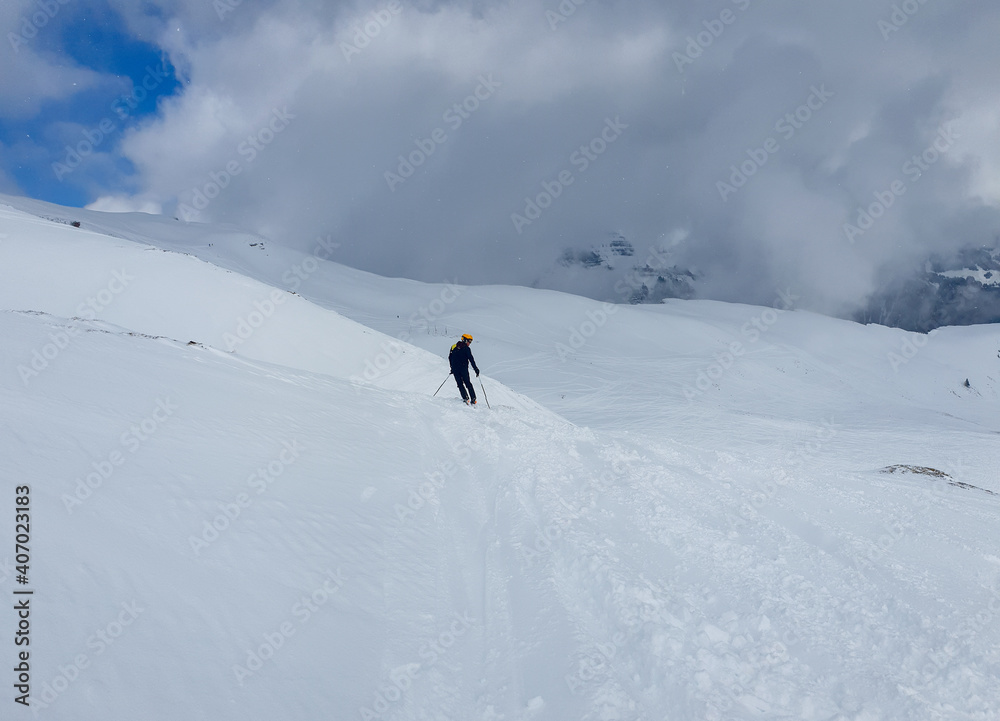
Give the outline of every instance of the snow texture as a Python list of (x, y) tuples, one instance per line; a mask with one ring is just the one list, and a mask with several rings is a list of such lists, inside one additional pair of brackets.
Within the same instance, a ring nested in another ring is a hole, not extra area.
[[(31, 485), (31, 708), (14, 705), (14, 604), (3, 602), (4, 719), (110, 720), (244, 719), (525, 720), (795, 719), (800, 721), (991, 720), (1000, 712), (1000, 476), (1000, 330), (995, 326), (943, 328), (925, 336), (794, 311), (794, 290), (776, 291), (776, 309), (684, 300), (653, 306), (608, 305), (560, 293), (510, 287), (465, 287), (381, 278), (329, 262), (334, 244), (320, 239), (312, 257), (231, 229), (139, 215), (110, 215), (5, 198), (0, 200), (0, 402), (4, 409), (0, 448), (0, 593), (14, 591), (14, 487)], [(447, 374), (447, 348), (468, 331), (492, 408), (464, 406)]]

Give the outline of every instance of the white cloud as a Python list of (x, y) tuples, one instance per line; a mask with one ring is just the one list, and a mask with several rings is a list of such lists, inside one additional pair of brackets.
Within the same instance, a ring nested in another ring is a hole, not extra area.
[(6, 0), (0, 7), (0, 104), (0, 119), (24, 119), (37, 114), (43, 103), (50, 100), (66, 98), (101, 83), (101, 76), (89, 70), (80, 68), (67, 59), (42, 53), (44, 35), (59, 32), (60, 11), (64, 6), (57, 3), (54, 16), (43, 12), (38, 4), (29, 0)]
[[(163, 102), (160, 114), (124, 136), (121, 153), (138, 168), (137, 197), (172, 211), (177, 200), (190, 204), (195, 190), (212, 195), (201, 217), (244, 224), (304, 247), (319, 234), (338, 236), (343, 261), (375, 271), (423, 278), (528, 283), (568, 245), (586, 245), (615, 228), (643, 247), (676, 227), (690, 233), (685, 258), (710, 274), (718, 297), (769, 302), (776, 286), (798, 283), (813, 306), (829, 311), (856, 300), (872, 288), (879, 267), (980, 239), (996, 215), (963, 216), (980, 199), (995, 203), (1000, 195), (995, 68), (1000, 62), (1000, 11), (971, 0), (927, 5), (886, 39), (878, 26), (892, 8), (860, 0), (816, 5), (794, 0), (736, 0), (712, 6), (646, 1), (583, 4), (554, 29), (546, 15), (557, 2), (417, 2), (386, 16), (387, 0), (354, 4), (300, 0), (242, 3), (222, 19), (205, 0), (161, 0), (159, 19), (133, 3), (114, 0), (134, 31), (156, 39), (186, 80), (182, 94)], [(919, 179), (863, 243), (848, 244), (841, 229), (859, 207), (899, 176), (905, 159), (924, 148), (940, 125), (956, 118), (967, 131), (953, 154)], [(803, 105), (817, 84), (829, 87), (836, 95), (793, 133), (736, 197), (722, 202), (715, 183), (777, 130), (774, 124)], [(564, 169), (575, 181), (521, 236), (509, 217)], [(581, 171), (570, 161), (573, 153), (596, 138), (608, 116), (629, 125), (621, 139)], [(440, 128), (446, 138), (404, 183), (389, 189), (384, 176)], [(481, 76), (491, 77), (499, 85), (453, 128), (445, 113), (475, 92)], [(377, 10), (384, 21), (346, 58), (345, 43), (354, 44)], [(679, 74), (675, 53), (687, 53), (693, 38), (701, 38), (698, 55)], [(275, 112), (295, 117), (276, 134), (267, 132)], [(48, 80), (53, 92), (67, 92), (68, 75)], [(240, 151), (254, 137), (269, 140), (249, 154)], [(733, 13), (720, 30), (718, 19), (723, 8)], [(119, 197), (99, 202), (130, 207)], [(53, 70), (39, 58), (39, 73)]]
[(157, 201), (131, 196), (118, 195), (114, 196), (104, 196), (84, 207), (89, 210), (114, 213), (131, 213), (135, 212), (156, 215), (162, 214), (162, 206)]
[[(20, 195), (21, 191), (13, 179), (6, 174), (2, 167), (0, 167), (0, 193), (12, 195)], [(0, 159), (4, 158), (6, 153), (6, 149), (3, 143), (0, 143)]]

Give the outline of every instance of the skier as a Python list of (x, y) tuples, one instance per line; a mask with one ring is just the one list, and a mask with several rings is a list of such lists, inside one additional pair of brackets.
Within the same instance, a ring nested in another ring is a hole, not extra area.
[(476, 394), (470, 378), (468, 366), (470, 362), (478, 378), (480, 371), (471, 352), (470, 345), (474, 338), (469, 334), (463, 334), (459, 342), (452, 346), (449, 355), (449, 361), (452, 373), (455, 378), (464, 401), (473, 405), (477, 403)]

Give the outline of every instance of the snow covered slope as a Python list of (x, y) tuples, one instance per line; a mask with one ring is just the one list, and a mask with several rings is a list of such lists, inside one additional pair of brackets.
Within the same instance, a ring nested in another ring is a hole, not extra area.
[[(39, 218), (0, 203), (0, 223), (8, 240), (0, 245), (0, 263), (7, 274), (0, 289), (0, 308), (46, 312), (56, 317), (90, 320), (98, 319), (132, 331), (189, 342), (195, 342), (250, 358), (394, 389), (412, 388), (423, 379), (439, 375), (439, 360), (316, 305), (287, 290), (272, 287), (181, 253), (164, 253), (152, 245), (121, 239), (148, 217), (146, 234), (161, 232), (161, 227), (180, 235), (184, 227), (149, 216), (124, 216), (125, 223), (114, 226), (113, 237), (85, 228), (72, 227), (71, 221)], [(19, 364), (28, 383), (45, 360)], [(502, 402), (518, 404), (524, 401), (498, 388)], [(144, 240), (152, 236), (134, 233)]]
[[(14, 487), (32, 487), (32, 701), (38, 717), (57, 719), (850, 719), (995, 719), (1000, 711), (1000, 507), (999, 332), (995, 327), (944, 328), (926, 337), (795, 312), (696, 301), (641, 307), (607, 306), (573, 296), (516, 288), (468, 288), (377, 278), (228, 229), (136, 216), (108, 216), (10, 199), (0, 210), (0, 401), (4, 406), (0, 592), (13, 591)], [(430, 397), (447, 372), (443, 357), (454, 336), (474, 332), (474, 347), (494, 410), (464, 408), (451, 385)], [(4, 604), (3, 628), (14, 628), (13, 604)], [(29, 717), (8, 699), (4, 717)]]

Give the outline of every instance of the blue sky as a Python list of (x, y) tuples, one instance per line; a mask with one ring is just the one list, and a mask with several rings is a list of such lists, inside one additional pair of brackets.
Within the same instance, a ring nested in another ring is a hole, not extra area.
[[(63, 97), (44, 101), (36, 114), (22, 118), (0, 117), (0, 141), (6, 149), (1, 156), (2, 168), (26, 195), (64, 205), (82, 206), (93, 201), (99, 193), (134, 190), (134, 166), (117, 152), (125, 132), (156, 113), (159, 100), (177, 93), (180, 88), (175, 69), (161, 49), (130, 34), (122, 18), (104, 0), (90, 0), (61, 6), (57, 15), (30, 39), (30, 50), (40, 55), (58, 58), (58, 63), (71, 64), (100, 73), (104, 80), (91, 88)], [(93, 139), (96, 153), (87, 157), (67, 174), (52, 166), (73, 159), (67, 147), (86, 150)], [(106, 135), (101, 126), (114, 129)], [(31, 19), (31, 14), (24, 12), (21, 17)]]

